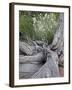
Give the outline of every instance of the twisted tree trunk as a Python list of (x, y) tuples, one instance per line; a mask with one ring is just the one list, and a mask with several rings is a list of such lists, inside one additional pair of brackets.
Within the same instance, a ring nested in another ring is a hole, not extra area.
[(59, 71), (57, 61), (58, 60), (57, 53), (55, 53), (51, 51), (50, 50), (47, 56), (47, 60), (45, 64), (39, 69), (39, 71), (34, 74), (31, 78), (42, 78), (55, 77), (59, 77)]
[(30, 63), (35, 62), (40, 62), (40, 64), (43, 60), (44, 59), (43, 54), (42, 52), (38, 53), (36, 55), (28, 56), (20, 55), (19, 58), (20, 59), (19, 62), (22, 63), (28, 63), (26, 62)]
[(55, 33), (53, 41), (50, 47), (48, 46), (49, 45), (41, 41), (33, 41), (34, 45), (29, 45), (28, 43), (24, 42), (20, 42), (19, 44), (19, 48), (21, 52), (24, 52), (24, 54), (20, 55), (19, 62), (19, 75), (20, 79), (23, 78), (42, 78), (55, 77), (59, 77), (60, 75), (59, 71), (62, 69), (58, 67), (63, 67), (64, 65), (64, 39), (63, 35), (64, 25), (64, 15), (65, 14), (61, 13), (59, 19), (59, 23), (56, 33)]

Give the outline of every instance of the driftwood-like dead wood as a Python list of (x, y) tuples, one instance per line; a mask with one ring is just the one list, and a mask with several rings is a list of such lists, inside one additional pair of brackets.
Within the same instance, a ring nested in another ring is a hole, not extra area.
[(42, 64), (38, 62), (28, 62), (30, 63), (26, 62), (28, 63), (19, 64), (19, 71), (20, 77), (19, 75), (20, 79), (23, 78), (30, 78), (33, 74), (34, 76), (34, 73), (38, 71), (42, 66), (44, 64)]
[(54, 38), (52, 44), (52, 49), (56, 49), (56, 50), (61, 48), (62, 46), (63, 48), (64, 42), (64, 37), (63, 36), (64, 32), (63, 34), (64, 30), (64, 14), (60, 14), (59, 23), (58, 28), (54, 36)]
[(59, 25), (57, 30), (54, 36), (54, 38), (52, 44), (52, 48), (51, 49), (57, 52), (59, 59), (59, 66), (63, 66), (64, 64), (64, 15), (65, 14), (61, 13), (59, 19)]
[(43, 48), (39, 46), (34, 42), (33, 41), (34, 45), (35, 46), (31, 46), (25, 42), (21, 42), (20, 40), (19, 44), (19, 48), (20, 52), (25, 53), (27, 55), (33, 55), (38, 53), (42, 51)]
[(48, 46), (48, 44), (42, 41), (35, 41), (37, 45), (42, 46), (43, 48), (44, 44), (46, 46)]
[(28, 45), (27, 43), (23, 42), (20, 41), (19, 43), (19, 47), (20, 51), (21, 51), (27, 54), (28, 55), (32, 55), (33, 51), (33, 48)]
[(44, 57), (42, 52), (40, 53), (35, 54), (37, 55), (27, 56), (20, 55), (19, 60), (19, 74), (20, 72), (19, 76), (20, 74), (20, 78), (29, 78), (36, 72), (41, 68), (44, 63), (43, 64), (44, 60)]
[(19, 58), (19, 62), (22, 63), (37, 63), (35, 62), (40, 63), (43, 61), (44, 57), (42, 52), (40, 53), (35, 54), (37, 55), (30, 56), (26, 56), (20, 55)]
[(34, 74), (31, 78), (42, 78), (55, 77), (59, 77), (59, 71), (57, 61), (58, 59), (57, 54), (51, 51), (50, 52), (49, 54), (48, 54), (46, 63), (39, 69), (39, 71)]

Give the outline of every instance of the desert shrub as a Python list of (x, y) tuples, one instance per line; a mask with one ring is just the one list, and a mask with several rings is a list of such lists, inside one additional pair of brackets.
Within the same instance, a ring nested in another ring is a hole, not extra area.
[(46, 42), (50, 44), (52, 42), (54, 35), (54, 34), (56, 30), (58, 25), (58, 21), (59, 13), (55, 13), (49, 12), (48, 13), (44, 12), (34, 12), (24, 11), (20, 11), (19, 18), (19, 28), (20, 32), (22, 32), (23, 33), (22, 38), (28, 40), (41, 40)]

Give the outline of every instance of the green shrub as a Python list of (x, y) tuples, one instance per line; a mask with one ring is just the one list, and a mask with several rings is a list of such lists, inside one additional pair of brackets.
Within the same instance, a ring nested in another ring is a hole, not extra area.
[(59, 13), (51, 13), (37, 12), (22, 11), (20, 11), (19, 18), (19, 26), (20, 32), (23, 32), (24, 33), (22, 37), (27, 40), (41, 40), (49, 43), (49, 45), (52, 41), (54, 36), (54, 34), (57, 28), (58, 22)]

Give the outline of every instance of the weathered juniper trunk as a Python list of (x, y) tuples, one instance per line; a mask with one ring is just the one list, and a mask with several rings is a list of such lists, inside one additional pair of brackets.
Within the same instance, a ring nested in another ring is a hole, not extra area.
[(43, 64), (44, 60), (43, 53), (42, 52), (40, 53), (36, 54), (38, 55), (30, 56), (26, 56), (20, 55), (20, 69), (19, 67), (20, 71), (19, 69), (20, 73), (19, 71), (20, 75), (20, 78), (29, 78), (36, 72), (41, 68), (44, 63)]
[(20, 63), (26, 63), (29, 62), (27, 63), (31, 62), (29, 63), (36, 62), (40, 62), (41, 63), (43, 61), (44, 57), (42, 52), (40, 53), (35, 54), (37, 55), (28, 56), (20, 55), (19, 57), (20, 61), (19, 59)]
[(29, 45), (30, 43), (29, 44), (25, 42), (20, 41), (19, 44), (19, 49), (21, 54), (22, 51), (23, 54), (28, 55), (34, 55), (42, 51), (44, 49), (38, 45), (37, 44), (34, 40), (31, 44), (33, 45)]
[(21, 40), (19, 43), (19, 47), (20, 51), (28, 55), (32, 55), (33, 51), (33, 49), (30, 45), (25, 42), (21, 42)]
[(19, 47), (20, 52), (22, 52), (22, 54), (20, 54), (19, 61), (19, 77), (20, 79), (25, 78), (43, 78), (54, 77), (58, 77), (60, 76), (59, 69), (60, 71), (59, 66), (62, 67), (64, 66), (64, 40), (63, 36), (64, 24), (64, 14), (61, 13), (59, 17), (60, 17), (59, 19), (59, 23), (56, 33), (55, 33), (53, 41), (50, 47), (49, 47), (47, 43), (45, 43), (42, 41), (32, 41), (33, 44), (28, 43), (24, 42), (21, 42), (20, 40)]
[(54, 38), (52, 44), (52, 49), (58, 49), (62, 47), (63, 47), (64, 41), (63, 39), (65, 38), (63, 38), (64, 34), (63, 36), (64, 32), (63, 34), (64, 26), (64, 14), (60, 14), (60, 16), (58, 28), (54, 36)]
[(57, 53), (52, 52), (54, 51), (49, 50), (47, 57), (46, 63), (39, 69), (39, 71), (34, 74), (31, 78), (43, 78), (54, 77), (58, 77), (59, 75), (59, 71), (57, 62), (58, 60)]
[(55, 35), (54, 34), (54, 38), (52, 44), (52, 48), (51, 49), (56, 51), (59, 57), (59, 65), (62, 66), (63, 66), (64, 60), (64, 34), (63, 36), (64, 32), (64, 14), (60, 14), (59, 25), (58, 29)]

